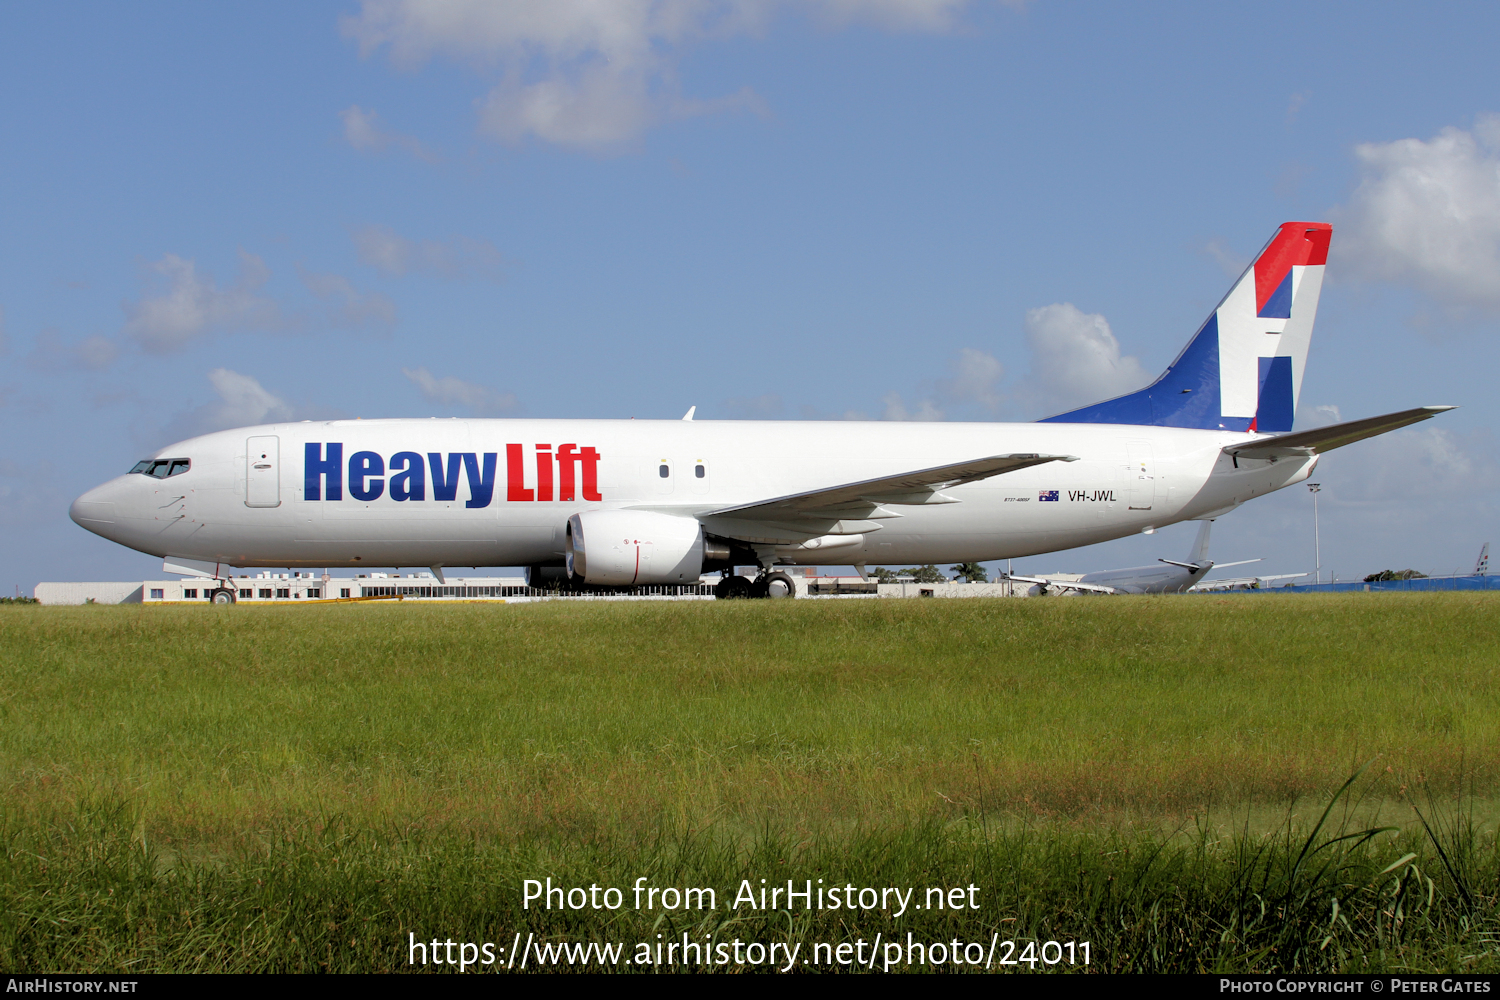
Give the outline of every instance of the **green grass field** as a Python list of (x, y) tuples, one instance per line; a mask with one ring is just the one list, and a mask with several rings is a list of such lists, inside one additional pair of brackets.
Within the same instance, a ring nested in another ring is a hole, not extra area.
[[(1500, 600), (1481, 594), (991, 600), (176, 607), (0, 608), (0, 798), (6, 842), (0, 960), (7, 969), (392, 970), (408, 968), (408, 934), (462, 940), (654, 940), (655, 933), (740, 934), (811, 945), (895, 934), (1092, 942), (1091, 969), (1497, 968), (1499, 870), (1491, 805), (1500, 800)], [(981, 886), (981, 908), (930, 912), (696, 913), (522, 910), (521, 879), (551, 877), (563, 884), (712, 886), (727, 899), (743, 878), (895, 886)], [(1370, 761), (1321, 829), (1313, 828), (1342, 783)], [(1375, 826), (1397, 828), (1362, 840), (1330, 838)]]

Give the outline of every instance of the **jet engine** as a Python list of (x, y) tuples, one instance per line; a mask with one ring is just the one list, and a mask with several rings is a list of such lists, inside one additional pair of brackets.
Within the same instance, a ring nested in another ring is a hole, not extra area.
[(571, 576), (591, 584), (625, 586), (648, 584), (689, 584), (698, 582), (704, 564), (705, 542), (701, 524), (695, 519), (644, 511), (618, 510), (597, 510), (575, 514), (569, 519), (565, 547), (566, 563)]

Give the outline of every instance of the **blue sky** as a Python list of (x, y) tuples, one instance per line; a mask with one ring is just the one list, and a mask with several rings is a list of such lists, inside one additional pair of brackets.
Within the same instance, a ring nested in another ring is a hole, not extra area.
[[(1492, 55), (1500, 9), (1480, 4), (1095, 5), (977, 0), (647, 0), (423, 3), (375, 1), (292, 5), (96, 4), (0, 6), (0, 419), (0, 585), (25, 591), (41, 579), (128, 579), (159, 575), (160, 563), (79, 530), (65, 515), (70, 499), (161, 445), (208, 429), (281, 419), (438, 415), (675, 417), (694, 404), (700, 417), (1028, 420), (1141, 384), (1164, 368), (1280, 221), (1331, 220), (1336, 230), (1297, 426), (1440, 402), (1464, 407), (1437, 420), (1329, 455), (1320, 466), (1324, 569), (1348, 577), (1386, 568), (1466, 569), (1497, 527), (1500, 463), (1494, 434), (1500, 279), (1500, 85)], [(1223, 560), (1263, 556), (1265, 573), (1312, 568), (1311, 500), (1300, 487), (1252, 503), (1219, 522), (1213, 554)], [(1022, 563), (1028, 571), (1100, 569), (1187, 551), (1191, 525)]]

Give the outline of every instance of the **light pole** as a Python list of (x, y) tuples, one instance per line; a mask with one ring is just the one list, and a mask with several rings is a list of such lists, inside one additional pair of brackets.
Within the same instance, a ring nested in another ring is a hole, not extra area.
[(1321, 483), (1311, 483), (1307, 485), (1314, 498), (1315, 524), (1315, 584), (1321, 583), (1321, 568), (1320, 541), (1318, 517), (1318, 500), (1317, 495), (1321, 489)]

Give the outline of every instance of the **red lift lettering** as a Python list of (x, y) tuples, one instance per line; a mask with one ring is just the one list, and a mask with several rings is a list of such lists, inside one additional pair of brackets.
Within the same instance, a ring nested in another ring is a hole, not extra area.
[[(538, 501), (551, 501), (553, 480), (552, 473), (552, 457), (550, 444), (537, 444), (536, 464), (537, 472), (536, 496)], [(565, 472), (561, 499), (571, 499), (571, 488)], [(562, 462), (562, 452), (570, 445), (564, 445), (559, 448), (558, 460)]]
[(524, 471), (523, 446), (519, 444), (506, 444), (508, 481), (507, 500), (511, 502), (524, 501), (530, 501), (534, 499), (533, 491), (524, 487)]
[[(557, 446), (555, 454), (558, 468), (557, 483), (557, 501), (575, 501), (580, 477), (582, 498), (586, 501), (602, 501), (598, 486), (598, 464), (603, 456), (593, 447), (578, 448), (575, 443), (564, 443)], [(551, 444), (537, 444), (535, 459), (537, 476), (535, 489), (525, 487), (524, 445), (507, 443), (507, 500), (511, 502), (552, 501), (554, 480), (552, 466), (553, 454)]]
[(576, 443), (565, 443), (558, 446), (557, 453), (557, 459), (560, 475), (559, 499), (563, 501), (573, 501), (575, 497), (575, 467), (581, 457), (576, 450)]
[(592, 447), (585, 447), (581, 453), (583, 465), (583, 498), (587, 501), (598, 501), (602, 499), (597, 486), (597, 463), (603, 457)]

